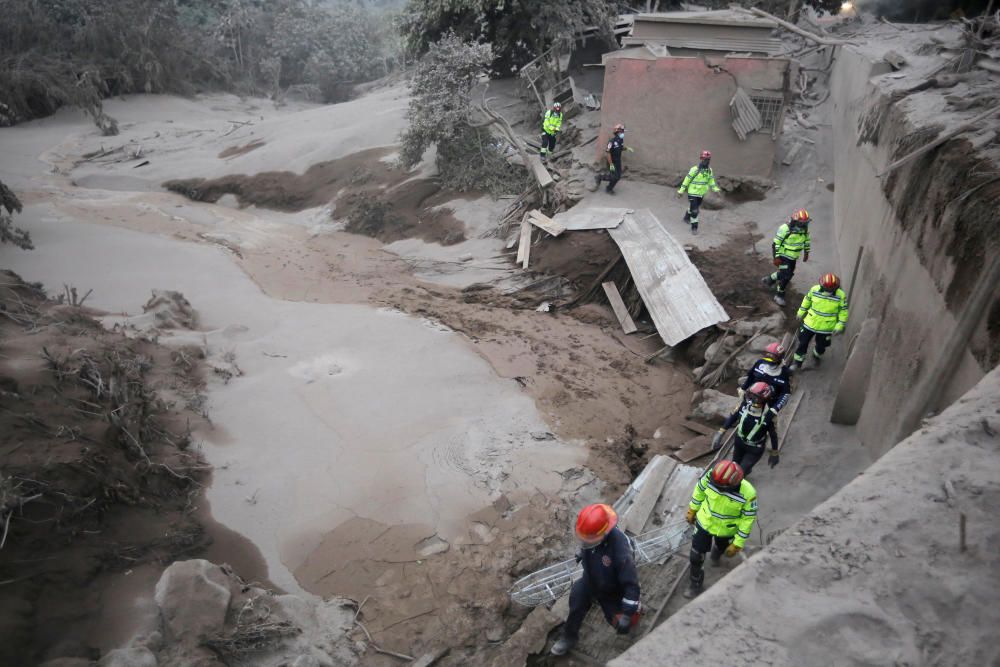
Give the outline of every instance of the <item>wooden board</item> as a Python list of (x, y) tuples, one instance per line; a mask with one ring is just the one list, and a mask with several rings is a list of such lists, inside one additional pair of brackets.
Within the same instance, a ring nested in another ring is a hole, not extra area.
[(527, 216), (521, 224), (519, 244), (517, 253), (516, 262), (521, 264), (523, 268), (527, 268), (530, 253), (531, 235), (531, 225), (527, 221)]
[(530, 168), (536, 180), (541, 188), (545, 189), (551, 186), (555, 182), (548, 170), (542, 163), (538, 155), (529, 154), (528, 159)]
[(636, 286), (661, 338), (666, 345), (675, 346), (707, 327), (729, 320), (729, 317), (682, 246), (647, 208), (626, 215), (621, 225), (608, 231), (621, 250)]
[(673, 454), (677, 459), (684, 463), (687, 463), (703, 456), (711, 452), (711, 438), (706, 435), (699, 435), (686, 442), (681, 449)]
[(711, 436), (716, 432), (716, 429), (689, 420), (685, 420), (682, 425), (686, 428), (696, 433)]
[(632, 210), (623, 208), (589, 207), (583, 208), (578, 206), (569, 210), (556, 214), (552, 220), (568, 231), (578, 231), (596, 229), (610, 229), (618, 226), (624, 221), (625, 215)]
[(634, 535), (640, 534), (654, 508), (667, 480), (678, 463), (665, 456), (657, 455), (648, 466), (648, 471), (633, 501), (619, 519), (619, 528)]
[(613, 281), (608, 281), (601, 284), (608, 298), (614, 312), (625, 334), (630, 334), (637, 331), (637, 327), (629, 314), (616, 285)]
[(552, 220), (552, 219), (537, 210), (531, 210), (528, 214), (528, 221), (553, 236), (558, 236), (564, 232), (565, 228)]

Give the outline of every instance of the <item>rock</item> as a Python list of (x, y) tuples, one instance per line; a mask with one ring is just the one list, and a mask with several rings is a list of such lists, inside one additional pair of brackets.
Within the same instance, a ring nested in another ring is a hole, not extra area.
[(230, 579), (219, 567), (205, 560), (176, 561), (165, 571), (156, 585), (155, 600), (159, 607), (167, 639), (175, 641), (195, 642), (204, 637), (219, 634), (223, 629), (232, 594), (229, 587)]
[(487, 629), (486, 636), (487, 641), (492, 642), (499, 642), (503, 640), (506, 634), (506, 631), (502, 623), (498, 623)]
[(737, 403), (737, 398), (712, 389), (706, 389), (700, 392), (696, 392), (694, 400), (695, 405), (691, 415), (693, 418), (713, 422), (725, 419), (734, 409)]
[(895, 50), (890, 50), (883, 55), (883, 60), (891, 66), (894, 70), (898, 70), (907, 64), (907, 59)]
[(294, 660), (291, 667), (322, 667), (320, 662), (314, 655), (302, 655)]
[(748, 371), (756, 362), (760, 357), (760, 353), (750, 350), (746, 350), (738, 355), (731, 364), (731, 368), (739, 372)]
[(163, 636), (161, 632), (157, 631), (152, 631), (147, 634), (139, 636), (133, 639), (130, 645), (134, 647), (146, 648), (155, 653), (161, 650), (163, 646)]
[(748, 338), (759, 330), (763, 328), (763, 333), (770, 333), (778, 335), (782, 334), (785, 327), (785, 317), (783, 313), (778, 312), (769, 316), (755, 320), (741, 320), (735, 321), (725, 326), (736, 335)]
[(109, 652), (99, 661), (98, 667), (158, 667), (158, 662), (155, 656), (149, 649), (141, 647), (116, 649)]
[(748, 345), (747, 349), (757, 354), (763, 353), (769, 344), (780, 342), (780, 339), (773, 336), (763, 334), (754, 340)]

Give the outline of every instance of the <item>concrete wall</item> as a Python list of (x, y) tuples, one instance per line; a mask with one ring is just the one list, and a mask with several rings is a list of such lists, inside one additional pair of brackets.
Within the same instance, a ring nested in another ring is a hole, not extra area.
[[(967, 285), (976, 280), (965, 272), (982, 269), (982, 263), (971, 267), (966, 258), (949, 250), (968, 232), (953, 220), (943, 219), (943, 210), (963, 192), (964, 181), (948, 173), (949, 166), (938, 159), (930, 164), (919, 160), (883, 181), (876, 174), (908, 150), (899, 140), (917, 130), (897, 106), (887, 106), (883, 94), (869, 79), (883, 72), (884, 64), (875, 65), (865, 56), (845, 48), (838, 56), (832, 76), (835, 183), (835, 224), (844, 281), (848, 282), (860, 245), (865, 247), (852, 298), (848, 339), (868, 316), (880, 319), (868, 396), (858, 424), (862, 441), (880, 455), (908, 433), (901, 432), (903, 416), (914, 399), (913, 389), (924, 379), (955, 329), (956, 319), (968, 294)], [(970, 352), (964, 352), (951, 377), (939, 378), (937, 407), (946, 406), (976, 383), (985, 372)], [(932, 174), (947, 187), (935, 192), (925, 186), (910, 192), (899, 191), (920, 179), (920, 174)]]
[[(900, 665), (955, 666), (1000, 665), (1000, 646), (992, 636), (1000, 625), (1000, 606), (996, 605), (1000, 568), (996, 547), (1000, 534), (995, 508), (1000, 507), (1000, 417), (997, 413), (1000, 370), (995, 370), (951, 408), (892, 450), (860, 476), (686, 606), (608, 666), (612, 667), (723, 665), (766, 665), (777, 667)], [(960, 550), (959, 531), (960, 512), (967, 518), (967, 549)], [(768, 497), (760, 497), (761, 521), (768, 522)], [(951, 489), (946, 492), (942, 481), (949, 480)]]
[(713, 151), (712, 167), (719, 176), (770, 178), (776, 143), (769, 134), (753, 133), (742, 143), (733, 129), (729, 103), (739, 84), (751, 95), (756, 91), (782, 92), (788, 61), (757, 58), (662, 58), (650, 60), (621, 57), (607, 60), (602, 107), (602, 132), (597, 145), (598, 156), (603, 156), (609, 130), (616, 122), (624, 122), (629, 129), (628, 142), (637, 150), (628, 157), (628, 167), (648, 179), (673, 182), (697, 162), (702, 149)]

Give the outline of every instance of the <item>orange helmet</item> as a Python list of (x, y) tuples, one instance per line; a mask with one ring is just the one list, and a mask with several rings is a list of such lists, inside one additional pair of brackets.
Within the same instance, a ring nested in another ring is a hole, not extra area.
[(733, 488), (738, 487), (741, 483), (744, 477), (744, 472), (740, 465), (730, 460), (720, 460), (713, 468), (711, 474), (711, 481), (718, 486)]
[(834, 292), (840, 287), (840, 279), (836, 274), (828, 273), (822, 276), (820, 280), (820, 285), (823, 290), (830, 292)]
[(811, 219), (809, 214), (807, 210), (803, 209), (799, 209), (794, 211), (791, 217), (791, 221), (800, 223), (805, 224), (809, 223)]
[(578, 538), (585, 546), (595, 546), (603, 541), (606, 537), (617, 524), (618, 516), (614, 509), (606, 504), (594, 504), (584, 507), (578, 514), (575, 531)]
[(778, 341), (767, 345), (763, 358), (768, 361), (775, 362), (782, 358), (786, 350)]

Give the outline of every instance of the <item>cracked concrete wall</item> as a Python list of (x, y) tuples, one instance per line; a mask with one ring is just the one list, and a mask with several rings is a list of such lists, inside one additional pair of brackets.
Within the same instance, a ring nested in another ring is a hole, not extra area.
[[(843, 489), (717, 583), (609, 665), (615, 667), (733, 664), (784, 666), (819, 665), (1000, 665), (1000, 646), (989, 636), (989, 628), (1000, 628), (1000, 556), (996, 551), (1000, 530), (995, 513), (1000, 504), (1000, 368), (982, 379), (970, 392), (893, 449)], [(960, 547), (960, 516), (967, 519), (967, 545)], [(761, 517), (767, 517), (767, 496), (760, 499)]]
[(707, 149), (713, 152), (712, 166), (717, 176), (771, 178), (776, 144), (769, 133), (755, 132), (741, 142), (733, 129), (729, 103), (739, 85), (751, 95), (758, 91), (781, 93), (785, 88), (785, 78), (789, 65), (788, 60), (740, 57), (698, 58), (667, 57), (653, 60), (618, 57), (607, 61), (602, 102), (602, 131), (596, 150), (599, 159), (603, 159), (609, 130), (619, 121), (628, 127), (627, 143), (637, 149), (626, 158), (626, 167), (649, 180), (673, 182), (697, 162), (700, 151)]
[[(907, 120), (904, 103), (888, 104), (887, 79), (875, 79), (891, 70), (877, 58), (844, 47), (838, 55), (831, 79), (835, 174), (835, 224), (843, 279), (848, 285), (859, 247), (865, 247), (853, 291), (847, 339), (856, 334), (865, 318), (877, 318), (879, 322), (867, 399), (857, 425), (863, 442), (881, 455), (907, 434), (903, 424), (912, 391), (930, 370), (955, 329), (968, 290), (960, 294), (953, 289), (971, 257), (948, 250), (968, 232), (943, 210), (961, 194), (969, 181), (954, 176), (946, 155), (931, 154), (925, 164), (919, 160), (883, 181), (877, 175), (886, 165), (910, 151), (905, 141), (922, 143), (931, 139), (920, 137), (921, 129)], [(953, 376), (941, 378), (935, 408), (947, 406), (983, 377), (984, 370), (968, 350), (953, 368)], [(912, 193), (899, 192), (915, 174), (914, 169), (935, 172), (940, 188)], [(922, 218), (909, 206), (921, 209)]]

